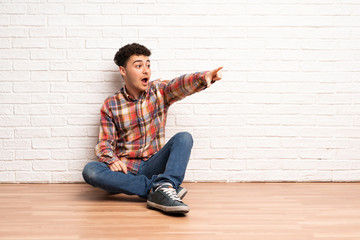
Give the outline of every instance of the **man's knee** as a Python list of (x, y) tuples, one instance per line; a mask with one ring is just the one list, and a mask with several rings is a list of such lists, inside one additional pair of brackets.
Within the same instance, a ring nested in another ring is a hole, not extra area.
[(175, 136), (178, 140), (179, 141), (188, 146), (191, 147), (193, 146), (193, 139), (192, 135), (188, 132), (180, 132), (175, 135)]
[(82, 173), (84, 180), (88, 183), (90, 183), (92, 179), (95, 179), (97, 175), (97, 171), (99, 162), (90, 162), (85, 165), (85, 166)]

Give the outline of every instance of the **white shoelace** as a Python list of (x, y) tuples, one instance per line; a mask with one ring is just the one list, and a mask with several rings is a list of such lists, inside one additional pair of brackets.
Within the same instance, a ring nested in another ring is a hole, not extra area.
[(159, 189), (161, 190), (167, 194), (170, 198), (170, 199), (182, 202), (182, 201), (178, 196), (175, 189), (171, 188), (163, 188)]

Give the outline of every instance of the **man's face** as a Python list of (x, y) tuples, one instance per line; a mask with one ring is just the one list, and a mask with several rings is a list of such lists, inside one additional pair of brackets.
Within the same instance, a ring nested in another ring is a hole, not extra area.
[(126, 88), (129, 94), (133, 95), (134, 98), (138, 98), (142, 92), (147, 90), (149, 82), (151, 76), (150, 61), (148, 56), (140, 55), (132, 55), (127, 62), (125, 67), (120, 66), (119, 70), (124, 79)]

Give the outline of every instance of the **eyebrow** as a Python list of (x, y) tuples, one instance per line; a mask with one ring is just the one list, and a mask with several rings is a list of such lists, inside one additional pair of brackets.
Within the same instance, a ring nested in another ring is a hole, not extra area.
[[(133, 64), (137, 62), (144, 62), (141, 60), (135, 60), (133, 63)], [(145, 61), (148, 62), (150, 62), (150, 60)]]

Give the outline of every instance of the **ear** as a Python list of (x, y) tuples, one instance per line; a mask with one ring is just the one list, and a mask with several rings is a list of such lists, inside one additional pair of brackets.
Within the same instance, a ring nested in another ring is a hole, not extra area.
[(120, 66), (119, 69), (120, 73), (122, 76), (123, 78), (126, 74), (126, 69), (122, 66)]

